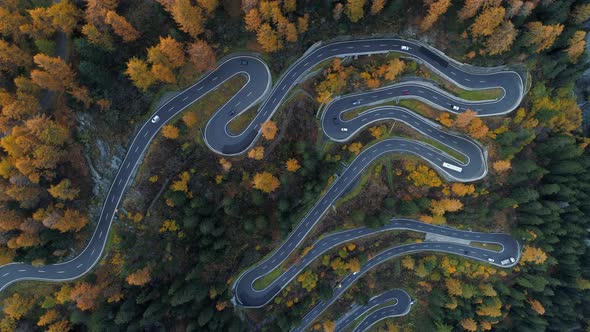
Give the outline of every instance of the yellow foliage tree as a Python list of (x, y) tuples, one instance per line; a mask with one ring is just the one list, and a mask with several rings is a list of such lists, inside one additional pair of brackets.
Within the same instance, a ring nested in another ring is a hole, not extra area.
[(186, 171), (185, 171), (179, 175), (179, 180), (173, 182), (173, 183), (170, 187), (171, 190), (176, 191), (188, 192), (188, 182), (190, 179), (190, 174)]
[(21, 296), (20, 294), (15, 293), (10, 297), (6, 298), (3, 302), (3, 311), (7, 316), (12, 318), (18, 320), (23, 316), (27, 314), (33, 307), (35, 302), (34, 298)]
[(279, 179), (272, 174), (268, 172), (264, 171), (265, 172), (257, 173), (255, 174), (252, 183), (253, 188), (260, 190), (264, 192), (269, 193), (275, 191), (280, 185)]
[(478, 328), (477, 329), (477, 324), (475, 320), (471, 318), (466, 318), (462, 320), (461, 319), (460, 324), (465, 331), (472, 332), (476, 332)]
[(440, 187), (442, 185), (442, 181), (435, 171), (431, 169), (425, 165), (418, 165), (417, 167), (413, 168), (408, 167), (407, 169), (411, 170), (407, 178), (416, 186)]
[(255, 31), (261, 26), (262, 22), (260, 15), (260, 14), (257, 8), (251, 8), (244, 17), (246, 25), (246, 30), (249, 31)]
[(48, 190), (52, 197), (59, 199), (66, 200), (72, 200), (76, 199), (79, 193), (79, 189), (73, 187), (69, 179), (64, 179), (56, 185), (51, 186)]
[(361, 151), (363, 144), (359, 142), (354, 142), (356, 143), (353, 143), (348, 146), (348, 150), (353, 153), (356, 154), (357, 154)]
[(127, 68), (125, 72), (130, 78), (133, 82), (135, 86), (145, 91), (153, 84), (155, 83), (156, 79), (154, 75), (149, 69), (147, 63), (139, 58), (133, 57), (127, 63)]
[(522, 263), (531, 262), (537, 264), (542, 264), (546, 261), (548, 257), (546, 253), (541, 249), (536, 247), (528, 246), (530, 245), (525, 245), (522, 253), (521, 260)]
[(453, 124), (453, 119), (451, 118), (451, 114), (447, 112), (443, 112), (437, 119), (443, 126), (447, 127), (451, 127)]
[(432, 213), (436, 216), (441, 216), (448, 212), (455, 212), (463, 208), (463, 204), (459, 200), (453, 199), (445, 199), (438, 200), (431, 200), (431, 204), (430, 209)]
[(402, 60), (397, 58), (389, 61), (386, 66), (385, 71), (384, 78), (387, 80), (393, 80), (400, 74), (404, 71), (406, 67), (406, 63)]
[(372, 0), (371, 5), (370, 13), (371, 15), (375, 15), (382, 11), (383, 7), (384, 8), (386, 0)]
[(353, 23), (358, 22), (364, 15), (364, 7), (367, 1), (368, 0), (347, 0), (346, 3), (344, 10), (346, 14)]
[(568, 55), (569, 61), (572, 63), (577, 63), (579, 57), (584, 53), (586, 44), (585, 38), (586, 32), (581, 30), (580, 31), (576, 31), (569, 41), (569, 46), (566, 51)]
[(58, 317), (58, 313), (56, 310), (52, 309), (47, 311), (42, 315), (40, 316), (38, 321), (37, 326), (45, 326), (54, 322)]
[(457, 296), (461, 296), (463, 291), (462, 284), (458, 279), (445, 279), (445, 285), (449, 294), (452, 295)]
[(318, 275), (308, 269), (297, 277), (297, 281), (301, 283), (301, 286), (309, 292), (310, 292), (316, 287), (318, 279)]

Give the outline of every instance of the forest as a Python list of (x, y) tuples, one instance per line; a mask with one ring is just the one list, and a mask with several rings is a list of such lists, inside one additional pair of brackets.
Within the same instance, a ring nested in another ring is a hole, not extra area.
[[(417, 254), (390, 261), (364, 276), (311, 327), (315, 331), (334, 331), (334, 322), (353, 303), (365, 303), (370, 297), (396, 287), (408, 290), (418, 301), (408, 316), (384, 320), (373, 329), (389, 331), (590, 331), (590, 159), (588, 129), (577, 103), (590, 100), (590, 95), (575, 96), (574, 85), (589, 65), (586, 43), (590, 6), (585, 0), (161, 0), (59, 0), (0, 0), (0, 264), (25, 261), (37, 266), (68, 260), (84, 248), (96, 224), (102, 202), (133, 134), (150, 116), (161, 99), (192, 84), (230, 53), (255, 52), (270, 66), (274, 79), (317, 41), (373, 36), (411, 38), (432, 45), (457, 60), (477, 66), (510, 65), (529, 72), (529, 92), (518, 109), (507, 116), (479, 118), (471, 110), (455, 116), (411, 99), (399, 104), (478, 141), (488, 148), (490, 173), (485, 179), (465, 184), (447, 182), (419, 158), (396, 154), (378, 160), (320, 223), (283, 268), (287, 268), (323, 233), (363, 226), (379, 227), (393, 217), (409, 217), (429, 223), (488, 232), (508, 232), (525, 244), (521, 263), (510, 271), (446, 254)], [(245, 156), (223, 158), (212, 153), (203, 142), (202, 129), (212, 114), (244, 84), (243, 78), (235, 77), (166, 125), (150, 147), (118, 210), (102, 260), (95, 269), (80, 279), (64, 283), (20, 282), (0, 293), (0, 331), (167, 331), (290, 331), (316, 301), (331, 297), (331, 284), (391, 244), (423, 240), (422, 235), (409, 232), (388, 232), (334, 249), (304, 271), (270, 305), (256, 310), (233, 306), (231, 284), (240, 273), (277, 248), (335, 178), (343, 164), (353, 159), (362, 149), (382, 139), (395, 136), (429, 141), (407, 126), (384, 121), (364, 130), (343, 145), (325, 140), (315, 113), (337, 95), (386, 86), (409, 76), (431, 81), (465, 99), (496, 98), (493, 90), (477, 94), (448, 83), (421, 64), (393, 52), (386, 55), (331, 60), (296, 88), (275, 116), (262, 127), (262, 137)], [(256, 106), (231, 122), (231, 131), (240, 132), (256, 113)]]

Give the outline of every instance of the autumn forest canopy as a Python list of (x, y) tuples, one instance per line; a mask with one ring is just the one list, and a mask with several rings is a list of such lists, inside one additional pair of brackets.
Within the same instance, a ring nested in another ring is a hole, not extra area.
[[(514, 269), (502, 269), (457, 256), (433, 253), (414, 254), (391, 260), (366, 274), (310, 327), (315, 331), (334, 331), (335, 321), (355, 303), (366, 303), (369, 298), (394, 288), (406, 288), (417, 301), (409, 315), (379, 322), (374, 329), (392, 331), (590, 331), (590, 257), (588, 243), (590, 224), (590, 162), (588, 126), (579, 105), (590, 100), (590, 88), (580, 85), (582, 74), (590, 68), (586, 45), (590, 6), (585, 0), (137, 0), (0, 0), (0, 265), (23, 261), (38, 266), (68, 260), (84, 249), (96, 225), (103, 201), (134, 133), (153, 114), (159, 100), (194, 83), (228, 55), (240, 52), (257, 53), (269, 66), (275, 80), (315, 42), (375, 36), (415, 39), (436, 47), (458, 61), (484, 67), (504, 65), (527, 74), (527, 94), (521, 105), (507, 116), (479, 117), (474, 109), (454, 115), (410, 98), (397, 103), (441, 125), (443, 129), (471, 137), (487, 148), (489, 175), (475, 183), (450, 183), (421, 158), (394, 154), (375, 161), (278, 270), (285, 271), (309, 250), (322, 234), (358, 227), (382, 227), (393, 217), (407, 217), (428, 223), (487, 232), (507, 232), (524, 243), (522, 259)], [(421, 140), (457, 158), (461, 157), (402, 123), (377, 122), (342, 144), (325, 140), (316, 112), (339, 95), (385, 87), (410, 77), (431, 82), (468, 101), (499, 98), (499, 90), (470, 91), (449, 82), (421, 62), (397, 52), (369, 56), (338, 58), (320, 63), (292, 92), (272, 118), (261, 125), (261, 138), (244, 156), (221, 157), (208, 150), (201, 133), (210, 116), (239, 90), (246, 78), (236, 75), (165, 125), (151, 144), (119, 206), (103, 257), (96, 267), (80, 279), (62, 283), (18, 282), (0, 293), (0, 331), (120, 331), (131, 330), (226, 331), (290, 331), (317, 302), (331, 297), (334, 284), (389, 246), (425, 240), (423, 234), (411, 232), (384, 232), (329, 251), (303, 271), (267, 306), (257, 309), (233, 308), (231, 283), (239, 274), (277, 248), (341, 172), (342, 164), (350, 163), (363, 149), (384, 138), (399, 137)], [(229, 130), (239, 134), (255, 116), (256, 106), (230, 122)], [(257, 287), (270, 283), (277, 273), (270, 273)], [(350, 119), (365, 109), (343, 114)]]

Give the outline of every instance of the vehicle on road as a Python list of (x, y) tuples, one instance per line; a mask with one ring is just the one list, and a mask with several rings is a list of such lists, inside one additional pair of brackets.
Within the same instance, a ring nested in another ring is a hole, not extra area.
[(451, 105), (453, 110), (458, 111), (460, 110), (460, 107), (456, 105)]
[(513, 257), (510, 257), (509, 260), (513, 263), (517, 262), (515, 261), (517, 260)]
[(160, 119), (161, 118), (157, 115), (155, 115), (151, 120), (152, 123), (157, 123)]
[(244, 59), (241, 59), (240, 61), (240, 65), (248, 65), (248, 61)]
[(360, 100), (357, 100), (353, 102), (352, 105), (360, 105), (361, 100), (360, 102)]
[(354, 272), (351, 274), (355, 275), (359, 273), (358, 270), (357, 272)]
[(408, 90), (403, 90), (402, 93), (404, 95), (410, 95), (410, 91)]
[(462, 172), (462, 168), (445, 162), (443, 162), (442, 166), (449, 169), (453, 170), (460, 173)]
[(401, 50), (405, 50), (406, 51), (410, 50), (410, 47), (408, 46), (402, 45), (401, 48)]
[(348, 128), (346, 127), (341, 127), (340, 130), (342, 132), (348, 132)]
[(510, 259), (504, 259), (506, 260), (502, 260), (501, 263), (502, 265), (506, 265), (510, 263)]
[(236, 111), (232, 109), (229, 114), (230, 116), (234, 116), (236, 112), (234, 112)]
[(337, 121), (337, 117), (333, 117), (333, 121), (336, 125)]
[(340, 283), (335, 287), (337, 288), (341, 288), (342, 286), (342, 284)]
[(488, 261), (493, 263), (494, 261), (494, 259), (492, 258), (488, 258)]

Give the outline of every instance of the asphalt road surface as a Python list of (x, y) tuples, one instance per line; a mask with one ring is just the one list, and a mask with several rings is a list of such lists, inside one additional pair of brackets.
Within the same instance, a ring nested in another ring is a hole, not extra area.
[[(80, 254), (69, 261), (45, 266), (34, 266), (22, 263), (12, 263), (0, 267), (0, 291), (18, 280), (64, 281), (78, 278), (92, 269), (100, 259), (119, 203), (145, 151), (162, 126), (186, 108), (236, 75), (244, 75), (248, 80), (239, 91), (211, 117), (204, 130), (205, 143), (215, 152), (224, 155), (236, 155), (244, 153), (255, 143), (260, 133), (260, 125), (272, 117), (292, 88), (319, 63), (331, 58), (383, 53), (393, 51), (405, 53), (423, 63), (443, 77), (466, 89), (500, 88), (503, 92), (501, 99), (475, 102), (458, 99), (437, 88), (423, 82), (407, 82), (376, 90), (337, 98), (327, 106), (322, 119), (323, 129), (327, 136), (336, 141), (345, 141), (372, 122), (391, 119), (402, 121), (420, 132), (465, 156), (465, 163), (425, 143), (401, 138), (386, 139), (364, 149), (320, 199), (282, 245), (266, 259), (241, 275), (234, 285), (236, 304), (254, 308), (266, 303), (297, 274), (288, 271), (264, 290), (254, 290), (253, 282), (279, 266), (298, 246), (327, 210), (355, 181), (366, 167), (382, 155), (393, 153), (409, 153), (423, 158), (448, 178), (458, 181), (472, 181), (484, 177), (488, 171), (484, 149), (470, 139), (445, 132), (436, 124), (400, 107), (388, 106), (373, 108), (348, 121), (342, 120), (342, 114), (351, 109), (397, 98), (415, 98), (451, 112), (461, 112), (469, 108), (477, 111), (480, 116), (505, 114), (515, 109), (524, 97), (524, 86), (522, 77), (514, 71), (499, 69), (484, 70), (460, 64), (429, 48), (426, 52), (419, 43), (397, 39), (369, 39), (338, 42), (310, 49), (286, 71), (271, 90), (272, 78), (267, 65), (257, 57), (244, 55), (228, 58), (203, 78), (162, 105), (138, 131), (131, 144), (105, 199), (96, 228), (88, 244)], [(464, 245), (449, 243), (441, 248), (432, 243), (422, 243), (395, 247), (383, 252), (364, 265), (358, 274), (347, 277), (327, 305), (335, 300), (349, 285), (366, 271), (384, 260), (404, 254), (425, 251), (440, 251), (482, 260), (485, 256), (496, 257), (488, 251), (472, 248), (466, 254)], [(262, 101), (255, 118), (241, 134), (234, 135), (227, 130), (228, 123), (244, 111)], [(506, 252), (518, 257), (515, 252), (505, 250), (512, 247), (513, 240), (504, 237), (500, 242)], [(315, 315), (326, 309), (320, 304), (306, 316), (310, 323)], [(324, 247), (331, 247), (342, 240), (328, 236)], [(420, 222), (406, 221), (412, 224), (407, 229), (419, 228)], [(370, 230), (360, 229), (359, 237)], [(460, 236), (471, 236), (456, 230)], [(495, 235), (478, 233), (482, 237)], [(432, 232), (443, 232), (443, 228)], [(350, 239), (356, 238), (351, 232)]]
[[(368, 301), (367, 305), (361, 306), (355, 304), (350, 311), (344, 314), (335, 324), (335, 331), (341, 331), (351, 326), (353, 322), (367, 313), (369, 313), (363, 320), (359, 322), (353, 331), (363, 331), (381, 320), (386, 318), (406, 315), (409, 311), (413, 303), (409, 294), (403, 290), (399, 289), (394, 289), (373, 297)], [(372, 322), (371, 326), (367, 322)]]

